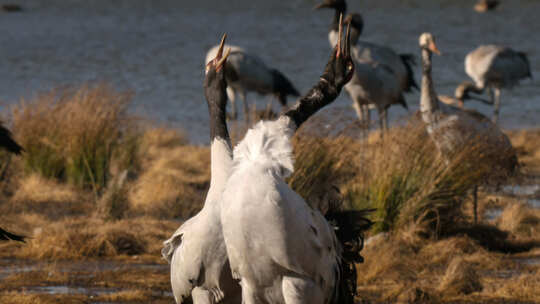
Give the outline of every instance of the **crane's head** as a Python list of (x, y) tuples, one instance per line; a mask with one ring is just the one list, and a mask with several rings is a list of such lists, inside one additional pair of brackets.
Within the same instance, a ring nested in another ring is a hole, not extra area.
[(435, 43), (435, 39), (433, 35), (431, 33), (427, 32), (422, 34), (421, 34), (419, 38), (419, 44), (420, 48), (425, 49), (426, 49), (432, 53), (434, 53), (438, 55), (441, 55), (441, 53), (438, 49)]
[(350, 46), (350, 25), (347, 26), (345, 37), (343, 37), (343, 15), (341, 15), (339, 24), (338, 39), (337, 43), (327, 64), (324, 72), (321, 78), (337, 88), (339, 93), (344, 85), (351, 79), (354, 73), (354, 64), (351, 57)]
[[(216, 57), (208, 62), (205, 68), (205, 76), (204, 85), (205, 95), (208, 101), (216, 100), (216, 97), (221, 97), (217, 100), (222, 100), (226, 93), (225, 92), (227, 85), (225, 79), (225, 66), (227, 58), (230, 53), (230, 48), (228, 48), (224, 55), (223, 53), (226, 37), (225, 33), (222, 38), (217, 52)], [(216, 94), (219, 94), (219, 96), (212, 96)], [(226, 96), (225, 98), (224, 98), (226, 103)]]
[(345, 0), (324, 0), (322, 1), (324, 2), (320, 3), (314, 7), (315, 9), (328, 8), (344, 11), (346, 10), (346, 4)]

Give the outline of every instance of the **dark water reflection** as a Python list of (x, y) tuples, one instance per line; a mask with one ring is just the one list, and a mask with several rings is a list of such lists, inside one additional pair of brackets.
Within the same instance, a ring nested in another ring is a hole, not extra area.
[[(0, 100), (5, 104), (15, 103), (20, 97), (31, 97), (39, 91), (67, 84), (78, 84), (89, 81), (107, 81), (120, 88), (133, 90), (136, 94), (132, 110), (146, 117), (187, 129), (194, 142), (207, 143), (207, 114), (202, 92), (203, 62), (206, 50), (217, 42), (222, 32), (228, 32), (231, 42), (258, 54), (270, 64), (279, 68), (304, 92), (316, 81), (329, 54), (327, 31), (332, 13), (328, 11), (313, 11), (314, 0), (269, 1), (265, 0), (190, 1), (184, 0), (93, 0), (28, 0), (23, 2), (24, 12), (13, 14), (0, 13)], [(529, 53), (534, 75), (540, 70), (538, 33), (540, 29), (540, 1), (524, 0), (505, 1), (498, 11), (488, 14), (477, 14), (471, 9), (472, 0), (350, 1), (351, 11), (363, 12), (365, 20), (365, 40), (389, 45), (402, 52), (418, 53), (417, 42), (418, 35), (425, 31), (433, 32), (444, 55), (435, 59), (434, 76), (439, 94), (450, 94), (457, 83), (466, 77), (463, 67), (463, 59), (466, 53), (479, 44), (488, 43), (506, 44)], [(536, 126), (540, 112), (540, 89), (534, 81), (526, 82), (511, 93), (503, 92), (502, 126), (516, 128)], [(350, 112), (348, 98), (343, 96), (332, 106)], [(417, 108), (418, 94), (407, 95), (408, 102)], [(407, 113), (397, 107), (390, 112), (394, 119)], [(477, 105), (482, 112), (491, 113), (491, 108)]]

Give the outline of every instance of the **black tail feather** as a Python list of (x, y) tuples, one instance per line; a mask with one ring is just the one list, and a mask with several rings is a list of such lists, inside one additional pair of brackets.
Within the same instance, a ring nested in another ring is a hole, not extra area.
[(6, 128), (0, 124), (0, 146), (3, 147), (9, 151), (18, 155), (24, 150), (12, 137), (12, 135), (10, 131)]
[(283, 74), (279, 71), (275, 69), (272, 70), (273, 80), (273, 91), (279, 98), (280, 103), (284, 106), (286, 105), (286, 96), (290, 95), (295, 97), (300, 96), (299, 92), (294, 86), (290, 80)]
[(400, 94), (399, 98), (397, 103), (401, 105), (407, 110), (409, 110), (408, 105), (406, 102), (405, 98), (404, 98), (403, 94)]
[(525, 62), (527, 70), (527, 77), (531, 78), (531, 79), (533, 78), (530, 67), (530, 63), (527, 54), (524, 52), (517, 52), (518, 56)]
[(415, 80), (413, 71), (412, 66), (416, 66), (416, 62), (415, 57), (413, 54), (401, 54), (399, 55), (406, 69), (407, 73), (407, 84), (405, 90), (407, 92), (411, 92), (413, 88), (417, 88), (415, 89), (419, 91), (420, 89), (418, 85)]
[(363, 234), (371, 227), (372, 223), (367, 217), (374, 209), (366, 209), (364, 210), (330, 211), (326, 213), (326, 218), (335, 226), (337, 238), (342, 246), (342, 255), (339, 264), (339, 282), (336, 290), (335, 303), (346, 304), (351, 304), (355, 303), (356, 290), (357, 284), (357, 275), (355, 263), (363, 263), (363, 257), (359, 254), (363, 248), (364, 238)]
[(0, 228), (0, 241), (15, 240), (13, 241), (25, 242), (25, 236), (22, 236), (14, 234), (4, 230), (5, 229)]

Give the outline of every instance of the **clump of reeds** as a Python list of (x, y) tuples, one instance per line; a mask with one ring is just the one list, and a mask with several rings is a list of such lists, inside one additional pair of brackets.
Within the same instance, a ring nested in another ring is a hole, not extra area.
[(451, 155), (442, 156), (425, 130), (424, 125), (416, 120), (412, 120), (405, 126), (393, 128), (386, 133), (383, 140), (366, 143), (363, 155), (356, 166), (360, 170), (350, 182), (347, 188), (347, 196), (354, 206), (362, 208), (376, 208), (375, 219), (375, 231), (390, 231), (414, 222), (427, 224), (427, 233), (438, 233), (446, 227), (464, 219), (461, 208), (464, 199), (476, 185), (482, 185), (492, 178), (491, 174), (499, 172), (497, 164), (513, 151), (495, 151), (496, 147), (485, 144), (481, 138), (470, 139), (462, 148)]
[(324, 213), (330, 208), (332, 204), (341, 203), (340, 191), (340, 187), (346, 183), (355, 173), (355, 168), (352, 162), (354, 156), (351, 147), (356, 142), (350, 138), (343, 136), (322, 138), (300, 133), (293, 140), (294, 149), (295, 169), (288, 182), (292, 189), (302, 196), (308, 204)]
[[(61, 221), (40, 223), (40, 228), (33, 228), (37, 231), (32, 234), (25, 245), (16, 252), (17, 257), (40, 259), (56, 260), (67, 259), (81, 259), (138, 255), (150, 252), (157, 254), (161, 245), (160, 240), (167, 238), (167, 230), (173, 230), (175, 225), (165, 227), (152, 219), (145, 218), (107, 222), (94, 218), (70, 218)], [(20, 219), (25, 220), (26, 216)]]
[(107, 184), (110, 177), (110, 170), (113, 159), (117, 158), (119, 165), (126, 168), (134, 165), (138, 141), (138, 135), (131, 119), (126, 112), (132, 94), (117, 91), (106, 85), (86, 86), (75, 89), (71, 88), (57, 89), (28, 101), (23, 100), (13, 110), (13, 129), (17, 138), (26, 151), (23, 160), (26, 172), (37, 173), (48, 178), (52, 178), (86, 188), (91, 188), (96, 192), (102, 190)]
[(206, 191), (208, 190), (210, 178), (210, 152), (208, 147), (187, 145), (185, 137), (180, 133), (166, 129), (148, 129), (143, 135), (141, 142), (141, 151), (145, 155), (141, 155), (141, 173), (131, 186), (128, 195), (133, 212), (164, 218), (170, 218), (177, 217), (186, 218), (197, 212), (203, 205)]

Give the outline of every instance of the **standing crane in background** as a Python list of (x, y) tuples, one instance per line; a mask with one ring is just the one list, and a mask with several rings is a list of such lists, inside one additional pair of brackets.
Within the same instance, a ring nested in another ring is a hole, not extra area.
[[(291, 81), (280, 71), (267, 65), (260, 57), (250, 54), (240, 47), (231, 45), (225, 47), (232, 49), (226, 64), (227, 95), (231, 103), (231, 119), (237, 119), (236, 96), (238, 94), (243, 103), (245, 120), (249, 125), (249, 107), (246, 97), (248, 92), (255, 92), (262, 95), (271, 95), (275, 96), (284, 109), (287, 104), (287, 97), (290, 96), (296, 97), (300, 95), (299, 91), (295, 88)], [(219, 46), (215, 46), (208, 51), (206, 57), (206, 64), (215, 57)], [(271, 100), (269, 101), (266, 108), (266, 112), (270, 113), (272, 106)]]
[(501, 100), (500, 102), (501, 89), (512, 88), (518, 84), (520, 80), (527, 78), (532, 78), (529, 61), (527, 55), (523, 52), (515, 51), (510, 48), (494, 45), (482, 45), (469, 53), (465, 59), (465, 70), (469, 77), (473, 79), (474, 83), (466, 81), (460, 84), (461, 90), (456, 89), (456, 98), (462, 101), (470, 97), (469, 93), (473, 93), (482, 94), (487, 87), (490, 94), (490, 99), (489, 103), (494, 105), (493, 123), (498, 123)]
[[(422, 74), (420, 108), (421, 116), (427, 131), (442, 156), (448, 162), (451, 157), (471, 144), (471, 140), (478, 140), (494, 151), (503, 156), (505, 159), (496, 159), (496, 163), (491, 164), (493, 168), (492, 175), (488, 178), (495, 180), (499, 177), (505, 178), (512, 175), (517, 166), (517, 157), (509, 139), (496, 125), (480, 113), (451, 106), (439, 102), (432, 79), (432, 53), (440, 54), (435, 44), (435, 39), (431, 33), (423, 33), (418, 40), (422, 56)], [(477, 220), (477, 186), (475, 186), (473, 195), (474, 213), (475, 223)]]
[[(398, 54), (391, 48), (359, 40), (363, 30), (363, 17), (359, 14), (355, 13), (347, 16), (346, 22), (351, 24), (351, 41), (353, 48), (353, 58), (357, 66), (356, 76), (344, 87), (353, 101), (353, 105), (359, 119), (369, 124), (370, 118), (369, 107), (373, 106), (378, 109), (381, 129), (385, 129), (388, 125), (387, 118), (387, 109), (394, 104), (401, 104), (406, 110), (408, 108), (402, 93), (411, 92), (413, 88), (418, 89), (412, 68), (414, 64), (414, 56), (410, 54)], [(328, 36), (331, 47), (335, 47), (338, 22), (340, 14), (345, 14), (348, 6), (344, 0), (325, 0), (314, 8), (327, 8), (335, 9), (335, 13)]]

